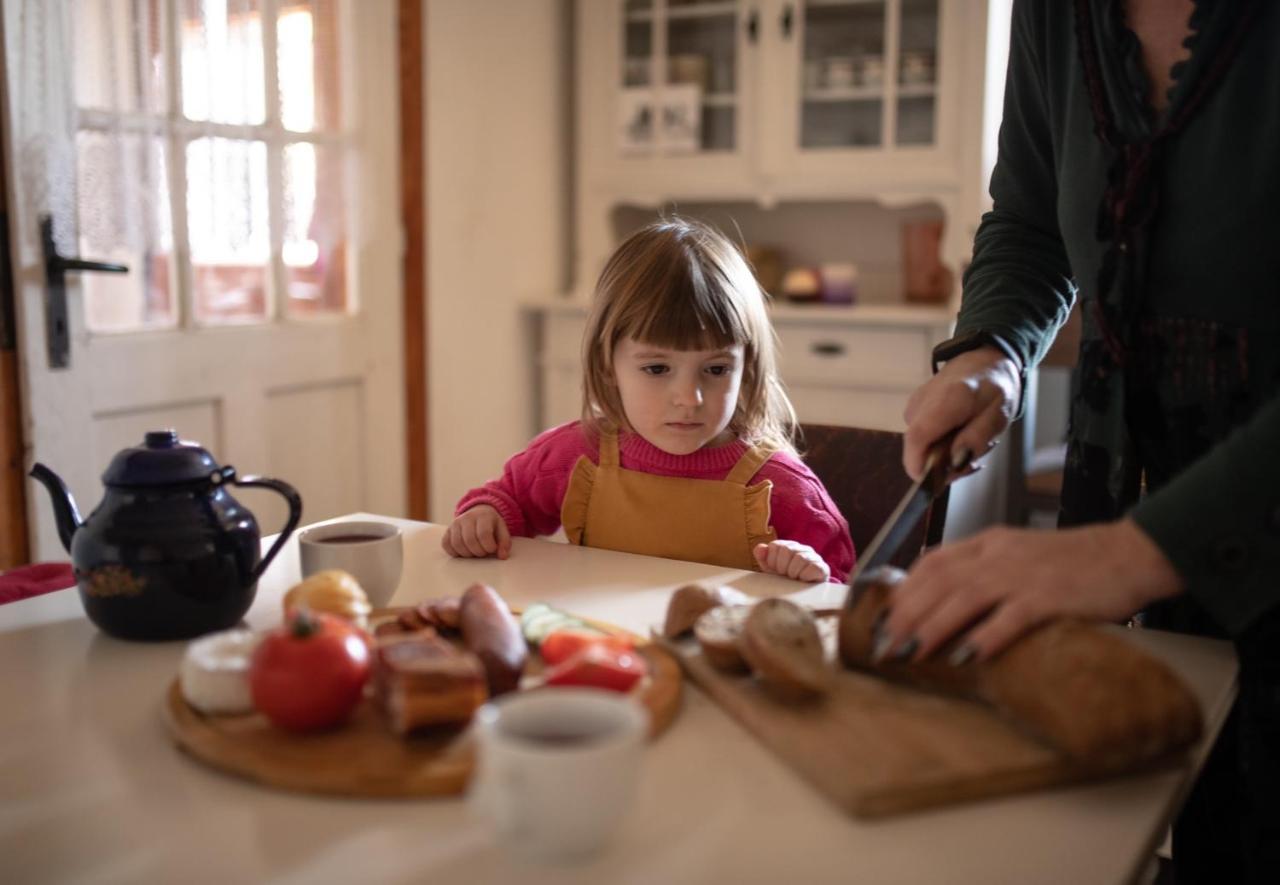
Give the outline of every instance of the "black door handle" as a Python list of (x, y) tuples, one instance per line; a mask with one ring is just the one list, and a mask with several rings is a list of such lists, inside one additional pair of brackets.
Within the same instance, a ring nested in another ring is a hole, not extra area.
[(49, 368), (66, 368), (69, 364), (69, 334), (67, 316), (65, 278), (65, 273), (83, 271), (119, 273), (129, 273), (129, 268), (122, 264), (88, 260), (75, 257), (66, 257), (59, 255), (54, 241), (52, 217), (46, 215), (41, 218), (41, 235), (45, 266), (47, 290), (46, 303), (46, 332)]
[(810, 350), (813, 354), (824, 357), (834, 357), (843, 356), (846, 351), (845, 346), (841, 343), (833, 341), (821, 341), (811, 344)]

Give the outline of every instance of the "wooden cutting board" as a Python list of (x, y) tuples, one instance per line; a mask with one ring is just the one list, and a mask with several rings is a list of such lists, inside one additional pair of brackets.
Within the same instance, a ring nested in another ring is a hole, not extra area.
[[(347, 724), (333, 731), (302, 735), (290, 734), (274, 727), (260, 714), (229, 716), (204, 715), (185, 701), (176, 677), (170, 686), (162, 708), (167, 728), (178, 746), (197, 759), (218, 769), (274, 787), (313, 793), (361, 797), (414, 797), (459, 794), (465, 790), (474, 766), (474, 746), (469, 729), (401, 738), (390, 731), (373, 700), (363, 700)], [(679, 666), (669, 652), (616, 626), (591, 621), (605, 631), (633, 638), (649, 665), (650, 675), (637, 690), (637, 698), (650, 713), (650, 739), (659, 735), (670, 725), (680, 708), (682, 676)], [(536, 674), (542, 667), (535, 653), (530, 656), (528, 673)]]
[(832, 695), (814, 704), (785, 704), (766, 693), (750, 674), (725, 674), (710, 665), (694, 640), (657, 640), (678, 658), (688, 678), (776, 755), (841, 808), (858, 817), (874, 818), (983, 798), (1100, 778), (1117, 772), (1078, 766), (975, 702), (923, 692), (864, 673), (838, 668)]

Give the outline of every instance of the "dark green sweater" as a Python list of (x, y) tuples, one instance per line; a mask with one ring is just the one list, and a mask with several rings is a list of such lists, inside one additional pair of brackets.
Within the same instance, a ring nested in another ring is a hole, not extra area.
[[(1157, 487), (1148, 476), (1148, 493), (1130, 511), (1185, 578), (1190, 595), (1230, 634), (1239, 634), (1280, 601), (1280, 3), (1266, 0), (1222, 78), (1181, 131), (1169, 140), (1155, 178), (1160, 206), (1148, 238), (1149, 261), (1139, 268), (1142, 319), (1172, 330), (1173, 352), (1162, 354), (1157, 385), (1193, 386), (1205, 399), (1232, 397), (1236, 415), (1194, 459), (1185, 459), (1172, 478)], [(1086, 307), (1097, 296), (1100, 261), (1110, 242), (1099, 235), (1099, 210), (1114, 154), (1096, 134), (1070, 0), (1022, 0), (1014, 6), (1008, 77), (998, 159), (991, 183), (994, 209), (983, 218), (966, 278), (957, 332), (988, 330), (1007, 340), (1028, 366), (1038, 362), (1070, 308), (1077, 290)], [(1162, 125), (1148, 109), (1137, 44), (1107, 0), (1093, 0), (1094, 25), (1105, 92), (1115, 126), (1125, 139), (1139, 139)], [(1199, 9), (1192, 58), (1177, 75), (1169, 97), (1172, 110), (1218, 55), (1240, 4), (1224, 1)], [(1234, 342), (1227, 368), (1211, 353), (1184, 366), (1179, 360), (1176, 329), (1185, 321)], [(1171, 399), (1144, 393), (1139, 401), (1130, 393), (1126, 414), (1143, 411), (1145, 450), (1163, 458), (1160, 417), (1176, 408)], [(1102, 332), (1085, 311), (1085, 340), (1098, 341)], [(1072, 434), (1079, 433), (1083, 403), (1073, 400)]]

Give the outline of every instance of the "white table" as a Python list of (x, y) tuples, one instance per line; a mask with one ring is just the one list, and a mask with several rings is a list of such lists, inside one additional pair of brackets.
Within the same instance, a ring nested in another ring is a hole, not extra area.
[[(976, 803), (867, 824), (845, 816), (768, 753), (694, 688), (686, 691), (683, 712), (649, 751), (643, 787), (628, 825), (602, 856), (575, 866), (532, 867), (506, 858), (456, 799), (385, 801), (321, 798), (266, 789), (208, 768), (177, 751), (166, 734), (159, 708), (186, 644), (119, 642), (98, 632), (83, 616), (75, 589), (0, 607), (0, 880), (7, 882), (406, 882), (619, 883), (734, 882), (1112, 883), (1129, 880), (1143, 869), (1207, 750), (1207, 737), (1186, 769)], [(804, 588), (791, 581), (721, 568), (517, 539), (509, 561), (449, 560), (440, 549), (441, 526), (395, 520), (405, 531), (405, 570), (396, 603), (458, 592), (474, 580), (492, 584), (514, 605), (543, 600), (642, 632), (661, 619), (670, 589), (691, 580), (727, 581), (755, 594), (793, 593), (822, 606), (838, 604), (844, 589), (833, 584)], [(1180, 670), (1204, 705), (1211, 735), (1216, 734), (1235, 695), (1236, 660), (1228, 643), (1148, 632), (1138, 638)], [(297, 543), (289, 543), (264, 577), (248, 621), (257, 628), (277, 623), (283, 591), (298, 578)]]

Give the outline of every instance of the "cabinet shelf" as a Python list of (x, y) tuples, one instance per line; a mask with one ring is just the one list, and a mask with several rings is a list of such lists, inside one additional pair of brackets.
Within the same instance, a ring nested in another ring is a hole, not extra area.
[(902, 98), (932, 97), (936, 95), (937, 89), (936, 84), (929, 83), (900, 84), (897, 88), (897, 97)]
[[(667, 9), (665, 16), (667, 20), (709, 18), (736, 14), (739, 4), (734, 0), (717, 0), (717, 2), (708, 2), (672, 8)], [(639, 10), (626, 13), (627, 22), (651, 22), (654, 18), (654, 12), (650, 10)]]
[[(818, 103), (867, 101), (880, 101), (886, 97), (885, 88), (878, 86), (864, 87), (830, 87), (806, 89), (803, 94), (804, 101)], [(896, 98), (913, 98), (932, 97), (936, 95), (936, 87), (934, 83), (900, 84), (896, 90)]]

